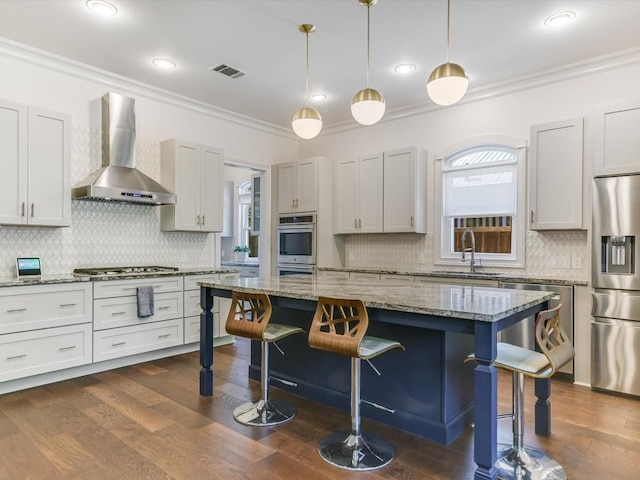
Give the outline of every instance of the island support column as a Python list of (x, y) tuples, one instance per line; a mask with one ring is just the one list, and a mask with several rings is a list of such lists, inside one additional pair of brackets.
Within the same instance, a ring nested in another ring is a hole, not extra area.
[(213, 372), (211, 368), (213, 361), (213, 315), (212, 311), (213, 303), (213, 293), (211, 288), (201, 286), (200, 303), (202, 311), (200, 315), (200, 362), (201, 366), (199, 384), (200, 382), (200, 396), (212, 396), (213, 390)]
[(474, 476), (474, 480), (497, 480), (497, 474), (495, 467), (497, 456), (497, 371), (493, 364), (497, 354), (497, 331), (494, 324), (490, 322), (476, 322), (474, 328), (475, 358), (477, 365), (474, 370), (474, 459), (477, 466)]

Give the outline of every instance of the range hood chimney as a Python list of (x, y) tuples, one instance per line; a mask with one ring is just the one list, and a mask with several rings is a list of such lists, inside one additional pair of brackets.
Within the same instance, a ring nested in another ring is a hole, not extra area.
[(160, 184), (135, 168), (135, 99), (110, 92), (102, 96), (102, 167), (72, 188), (72, 199), (125, 202), (130, 203), (158, 205), (172, 205), (176, 203), (176, 195)]

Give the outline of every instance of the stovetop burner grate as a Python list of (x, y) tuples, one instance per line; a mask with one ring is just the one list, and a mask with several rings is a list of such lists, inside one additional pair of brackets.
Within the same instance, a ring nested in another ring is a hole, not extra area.
[(130, 267), (98, 267), (74, 269), (74, 274), (81, 275), (89, 275), (93, 276), (106, 275), (117, 275), (140, 274), (167, 273), (174, 272), (180, 270), (176, 267), (156, 266), (132, 266)]

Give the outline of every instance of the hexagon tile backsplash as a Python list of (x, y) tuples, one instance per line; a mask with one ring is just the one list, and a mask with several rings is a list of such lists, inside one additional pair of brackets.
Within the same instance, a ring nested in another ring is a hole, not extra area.
[[(194, 232), (160, 232), (160, 207), (119, 203), (73, 200), (71, 208), (71, 226), (67, 228), (17, 227), (0, 226), (0, 276), (15, 276), (15, 257), (32, 255), (41, 257), (44, 274), (70, 274), (74, 268), (94, 266), (157, 265), (182, 267), (184, 268), (214, 266), (214, 235)], [(71, 185), (77, 183), (101, 165), (101, 134), (99, 130), (80, 127), (73, 125), (71, 135)], [(142, 139), (136, 141), (136, 166), (146, 174), (160, 181), (160, 143)]]

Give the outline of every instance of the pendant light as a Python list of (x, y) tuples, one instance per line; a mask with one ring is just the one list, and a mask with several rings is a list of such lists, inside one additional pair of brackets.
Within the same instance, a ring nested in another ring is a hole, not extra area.
[(305, 106), (297, 111), (293, 118), (292, 127), (297, 136), (303, 139), (312, 139), (318, 135), (322, 128), (322, 119), (320, 114), (313, 108), (308, 106), (309, 90), (309, 34), (314, 32), (317, 28), (313, 25), (307, 24), (303, 24), (299, 26), (299, 31), (305, 34), (306, 38), (306, 83)]
[(464, 70), (460, 65), (449, 62), (450, 34), (450, 0), (447, 0), (447, 61), (432, 71), (427, 83), (427, 92), (432, 101), (439, 105), (446, 106), (454, 104), (460, 100), (465, 94), (468, 88), (468, 78)]
[(367, 75), (366, 79), (367, 81), (366, 88), (362, 89), (352, 98), (351, 111), (354, 118), (357, 122), (363, 125), (372, 125), (378, 122), (384, 114), (386, 106), (384, 98), (381, 93), (374, 89), (369, 87), (370, 40), (370, 7), (376, 4), (378, 0), (359, 0), (360, 4), (367, 7)]

